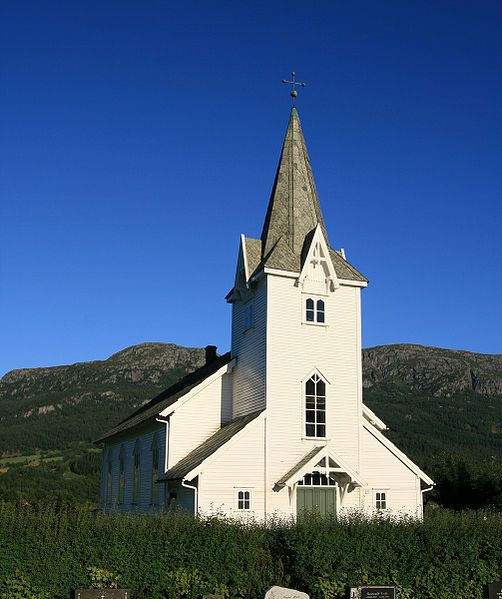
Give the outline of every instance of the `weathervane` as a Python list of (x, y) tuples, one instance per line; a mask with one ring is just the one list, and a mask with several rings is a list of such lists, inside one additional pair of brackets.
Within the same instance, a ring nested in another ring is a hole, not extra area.
[(289, 81), (284, 79), (283, 78), (282, 83), (289, 84), (291, 84), (292, 88), (290, 92), (291, 98), (292, 96), (293, 103), (294, 105), (295, 100), (298, 95), (298, 93), (295, 88), (295, 86), (299, 86), (304, 87), (306, 86), (306, 83), (302, 82), (297, 82), (296, 79), (296, 73), (292, 71), (291, 75), (292, 77), (292, 81)]

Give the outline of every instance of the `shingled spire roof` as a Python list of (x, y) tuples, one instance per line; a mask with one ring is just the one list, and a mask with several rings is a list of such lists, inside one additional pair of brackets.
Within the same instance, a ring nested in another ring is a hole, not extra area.
[[(330, 247), (310, 164), (309, 158), (297, 110), (293, 106), (291, 113), (263, 228), (261, 240), (243, 237), (243, 246), (249, 279), (264, 268), (300, 273), (305, 256), (317, 225), (321, 227), (324, 237), (328, 244), (330, 256), (338, 279), (367, 282), (366, 278), (349, 263), (341, 253)], [(232, 290), (226, 298), (232, 298)]]
[(266, 258), (275, 247), (279, 241), (286, 244), (294, 255), (300, 255), (306, 237), (319, 223), (327, 240), (327, 235), (314, 181), (309, 158), (303, 135), (297, 110), (293, 106), (291, 113), (283, 145), (261, 238), (262, 244), (262, 257)]

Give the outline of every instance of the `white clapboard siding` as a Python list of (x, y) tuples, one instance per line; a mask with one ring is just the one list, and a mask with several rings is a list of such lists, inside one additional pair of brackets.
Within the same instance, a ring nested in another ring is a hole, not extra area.
[(195, 394), (186, 403), (182, 403), (170, 417), (169, 424), (168, 468), (174, 466), (177, 462), (202, 443), (220, 428), (222, 417), (222, 403), (228, 403), (229, 399), (223, 395), (229, 392), (229, 384), (222, 384), (223, 374), (208, 384), (202, 382)]
[[(270, 487), (314, 446), (329, 443), (345, 462), (355, 470), (359, 470), (359, 444), (361, 409), (361, 373), (360, 308), (358, 288), (342, 286), (323, 298), (326, 309), (326, 326), (309, 325), (304, 322), (305, 296), (295, 284), (295, 279), (276, 276), (268, 276), (267, 412), (267, 480)], [(304, 382), (315, 370), (326, 379), (327, 427), (327, 439), (306, 439), (304, 432)], [(278, 509), (284, 509), (287, 493), (280, 492), (273, 495)]]
[[(104, 448), (103, 467), (104, 474), (101, 481), (101, 504), (104, 511), (134, 512), (143, 513), (162, 509), (164, 504), (164, 484), (158, 484), (156, 505), (152, 505), (151, 491), (152, 487), (152, 443), (156, 433), (159, 450), (159, 463), (158, 476), (162, 475), (164, 470), (165, 438), (166, 431), (165, 426), (160, 423), (156, 423), (137, 431), (132, 430), (129, 435), (118, 439), (113, 439), (113, 443), (107, 443)], [(140, 451), (140, 461), (139, 468), (140, 480), (138, 501), (133, 503), (133, 483), (134, 461), (133, 454), (136, 443), (139, 443)], [(120, 453), (122, 448), (124, 458), (124, 502), (119, 502)], [(110, 503), (106, 501), (108, 462), (110, 455), (112, 460), (112, 499)]]
[(362, 443), (362, 475), (368, 484), (368, 489), (364, 491), (363, 504), (364, 509), (369, 510), (374, 509), (374, 502), (373, 495), (374, 491), (379, 490), (386, 492), (387, 502), (389, 512), (400, 513), (409, 513), (413, 515), (420, 515), (421, 507), (420, 481), (417, 475), (367, 430), (363, 428)]
[[(262, 409), (265, 405), (265, 370), (266, 348), (266, 322), (267, 318), (266, 299), (266, 282), (263, 278), (258, 285), (253, 297), (245, 303), (239, 300), (232, 305), (232, 355), (237, 357), (237, 362), (233, 372), (234, 395), (233, 408), (233, 414), (234, 418)], [(253, 323), (251, 328), (246, 329), (246, 308), (250, 302), (253, 307)]]
[[(199, 514), (219, 514), (231, 517), (253, 517), (259, 519), (264, 519), (264, 422), (263, 417), (258, 417), (249, 424), (220, 450), (216, 459), (210, 460), (199, 477)], [(239, 489), (251, 491), (251, 510), (247, 512), (238, 511), (236, 501), (236, 494)]]

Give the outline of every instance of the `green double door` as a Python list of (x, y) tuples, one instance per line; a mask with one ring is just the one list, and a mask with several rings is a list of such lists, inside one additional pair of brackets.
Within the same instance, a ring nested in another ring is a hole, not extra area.
[(336, 487), (297, 487), (297, 516), (307, 513), (316, 513), (322, 515), (336, 515)]

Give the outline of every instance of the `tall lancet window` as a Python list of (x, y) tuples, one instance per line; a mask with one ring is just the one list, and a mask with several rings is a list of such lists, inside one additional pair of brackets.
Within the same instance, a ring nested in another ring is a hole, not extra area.
[(317, 312), (316, 317), (317, 315), (317, 322), (322, 323), (326, 322), (325, 321), (325, 304), (323, 300), (317, 300), (316, 304)]
[(125, 455), (124, 446), (122, 445), (120, 449), (119, 458), (119, 494), (118, 498), (119, 504), (123, 504), (124, 502), (125, 475)]
[(113, 454), (111, 449), (109, 449), (107, 460), (107, 465), (106, 488), (106, 504), (111, 505), (113, 497), (112, 498), (113, 490)]
[(138, 439), (135, 444), (133, 455), (133, 493), (132, 504), (139, 504), (140, 486), (140, 465), (141, 447)]
[(305, 433), (307, 437), (326, 437), (326, 384), (316, 373), (305, 383), (305, 404), (306, 408), (305, 417)]
[(152, 459), (151, 482), (151, 503), (154, 507), (158, 502), (158, 484), (157, 484), (159, 468), (159, 456), (160, 454), (159, 449), (158, 436), (159, 435), (155, 434), (152, 443)]
[(306, 300), (306, 321), (309, 322), (314, 322), (315, 318), (314, 301), (311, 297)]

